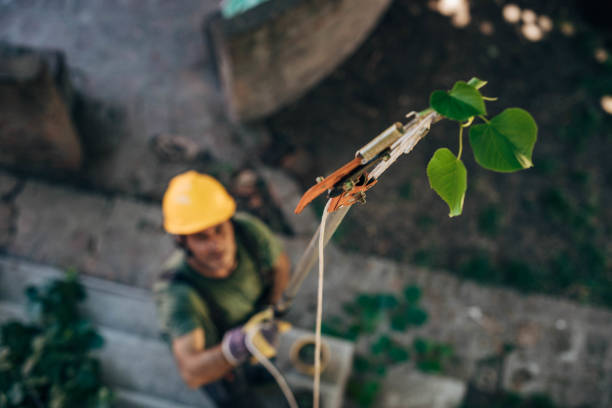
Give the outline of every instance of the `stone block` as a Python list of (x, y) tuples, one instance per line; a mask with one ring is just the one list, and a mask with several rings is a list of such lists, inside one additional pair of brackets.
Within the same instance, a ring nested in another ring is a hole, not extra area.
[(118, 198), (114, 201), (110, 214), (101, 231), (99, 251), (106, 275), (113, 276), (119, 271), (120, 282), (148, 289), (152, 284), (163, 263), (175, 248), (172, 240), (165, 232), (162, 227), (161, 205), (156, 203), (152, 204), (144, 203), (129, 199)]
[(434, 408), (454, 408), (459, 406), (463, 398), (466, 391), (466, 384), (460, 380), (439, 376), (423, 374), (403, 366), (390, 370), (384, 382), (380, 400), (378, 406), (386, 408), (419, 408), (423, 407)]
[(29, 182), (15, 201), (18, 212), (15, 237), (9, 248), (9, 252), (65, 268), (73, 267), (86, 274), (140, 287), (150, 287), (160, 266), (173, 249), (173, 244), (161, 228), (161, 211), (157, 204), (149, 204), (127, 199), (116, 199), (36, 182)]
[(270, 0), (254, 8), (230, 19), (224, 19), (220, 16), (214, 19), (207, 29), (215, 49), (219, 74), (225, 93), (228, 107), (232, 116), (239, 120), (251, 120), (271, 113), (302, 95), (327, 75), (358, 47), (390, 4), (390, 0), (337, 0), (332, 2), (325, 0)]
[(0, 105), (2, 109), (0, 116), (0, 164), (29, 171), (68, 170), (73, 171), (80, 168), (82, 161), (81, 145), (73, 126), (70, 115), (69, 91), (67, 87), (66, 75), (66, 67), (63, 56), (60, 52), (40, 51), (0, 44)]

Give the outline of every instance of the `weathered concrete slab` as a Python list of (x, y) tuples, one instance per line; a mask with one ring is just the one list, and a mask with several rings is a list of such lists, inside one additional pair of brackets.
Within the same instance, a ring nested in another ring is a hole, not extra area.
[(162, 263), (172, 251), (174, 245), (161, 228), (161, 210), (155, 205), (149, 205), (133, 200), (107, 197), (80, 192), (72, 189), (48, 185), (30, 181), (16, 199), (17, 216), (15, 237), (8, 250), (12, 253), (65, 268), (73, 267), (86, 274), (149, 288)]
[(452, 378), (430, 375), (426, 375), (412, 369), (408, 369), (400, 366), (390, 370), (383, 385), (381, 393), (382, 397), (381, 406), (388, 408), (457, 408), (461, 403), (466, 391), (466, 386), (464, 382)]
[(159, 340), (135, 336), (110, 329), (104, 328), (101, 333), (105, 340), (105, 347), (97, 354), (101, 361), (107, 361), (111, 364), (103, 364), (103, 378), (111, 387), (116, 386), (133, 390), (149, 395), (162, 398), (169, 398), (183, 404), (205, 407), (212, 406), (211, 402), (202, 392), (189, 389), (184, 383), (180, 377), (173, 358), (167, 346)]
[[(158, 338), (158, 329), (156, 315), (150, 291), (138, 288), (130, 287), (113, 282), (92, 277), (81, 277), (81, 281), (87, 291), (87, 298), (83, 306), (83, 311), (96, 325), (108, 327), (120, 331), (143, 337)], [(0, 261), (0, 300), (6, 301), (23, 306), (25, 301), (24, 292), (28, 285), (43, 285), (49, 280), (61, 278), (64, 274), (59, 269), (10, 257), (2, 257)]]
[(157, 398), (152, 396), (123, 389), (118, 388), (114, 388), (113, 391), (116, 399), (114, 405), (118, 408), (203, 408), (199, 405), (187, 405), (181, 404), (175, 401)]

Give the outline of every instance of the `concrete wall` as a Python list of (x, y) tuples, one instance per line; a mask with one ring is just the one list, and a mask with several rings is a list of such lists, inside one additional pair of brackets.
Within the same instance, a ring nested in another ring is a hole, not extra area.
[(391, 0), (312, 0), (286, 1), (272, 0), (230, 20), (216, 19), (211, 27), (220, 74), (230, 112), (237, 120), (250, 120), (272, 113), (298, 98), (327, 75), (363, 42), (389, 4)]

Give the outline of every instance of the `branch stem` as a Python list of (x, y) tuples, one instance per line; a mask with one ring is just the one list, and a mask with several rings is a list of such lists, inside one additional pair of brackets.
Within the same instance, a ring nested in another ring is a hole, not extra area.
[(489, 120), (483, 115), (479, 115), (479, 118), (485, 122), (487, 124), (489, 124)]
[(458, 150), (457, 160), (460, 160), (461, 158), (463, 147), (463, 132), (464, 126), (462, 125), (460, 125), (459, 132), (459, 152)]

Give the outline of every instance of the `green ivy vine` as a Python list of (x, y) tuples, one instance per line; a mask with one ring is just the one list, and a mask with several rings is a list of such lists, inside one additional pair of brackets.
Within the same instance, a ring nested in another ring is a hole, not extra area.
[(91, 351), (103, 347), (103, 339), (89, 322), (80, 315), (77, 305), (85, 299), (86, 293), (74, 272), (69, 272), (64, 279), (54, 280), (44, 287), (27, 287), (26, 294), (28, 301), (28, 311), (32, 319), (33, 324), (27, 324), (17, 321), (10, 321), (0, 325), (0, 408), (40, 408), (44, 407), (57, 408), (69, 407), (98, 408), (110, 408), (113, 398), (112, 392), (101, 382), (101, 370), (99, 361), (91, 355)]
[[(450, 209), (449, 216), (454, 217), (462, 213), (467, 185), (467, 171), (461, 159), (463, 151), (463, 130), (469, 128), (469, 141), (476, 162), (486, 169), (499, 172), (513, 172), (533, 167), (532, 157), (534, 146), (537, 139), (537, 124), (528, 112), (520, 108), (508, 108), (492, 118), (487, 118), (486, 102), (498, 99), (483, 96), (479, 91), (487, 82), (477, 78), (473, 78), (467, 82), (457, 81), (450, 91), (436, 90), (430, 95), (430, 107), (421, 113), (421, 115), (434, 111), (446, 118), (458, 122), (459, 132), (458, 151), (456, 155), (446, 147), (438, 148), (427, 165), (427, 174), (431, 188), (446, 202)], [(484, 123), (473, 124), (475, 119), (478, 119)]]
[(322, 330), (324, 334), (342, 338), (365, 345), (364, 352), (360, 352), (355, 355), (352, 375), (348, 383), (347, 394), (358, 406), (365, 408), (373, 406), (379, 393), (388, 368), (396, 364), (412, 361), (418, 370), (430, 373), (438, 373), (444, 371), (444, 366), (453, 355), (452, 346), (416, 336), (411, 343), (401, 339), (399, 334), (424, 325), (428, 318), (428, 313), (420, 306), (421, 288), (410, 285), (404, 288), (399, 296), (393, 293), (360, 293), (351, 301), (343, 304), (344, 316), (332, 316), (323, 323)]

